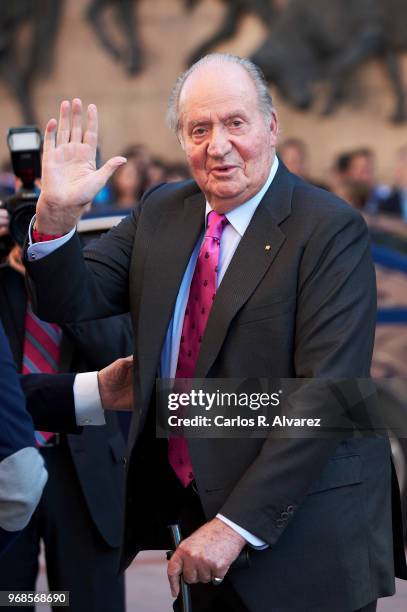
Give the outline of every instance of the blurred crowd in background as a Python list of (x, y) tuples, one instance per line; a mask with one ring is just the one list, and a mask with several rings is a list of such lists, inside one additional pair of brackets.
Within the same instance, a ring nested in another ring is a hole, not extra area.
[[(393, 164), (393, 178), (389, 184), (383, 184), (378, 181), (379, 170), (374, 153), (371, 149), (362, 147), (340, 153), (330, 164), (330, 169), (325, 176), (313, 177), (310, 173), (311, 162), (308, 146), (299, 138), (289, 138), (282, 142), (278, 151), (279, 156), (289, 170), (310, 182), (333, 192), (370, 217), (383, 216), (383, 226), (406, 235), (407, 228), (407, 144), (397, 151)], [(105, 213), (111, 210), (128, 209), (138, 204), (144, 192), (158, 183), (187, 180), (190, 176), (187, 165), (181, 162), (171, 162), (155, 155), (143, 144), (135, 144), (128, 147), (120, 153), (128, 159), (128, 163), (118, 169), (107, 186), (98, 195), (93, 203), (93, 212)], [(10, 163), (7, 159), (1, 166), (0, 175), (0, 199), (4, 199), (13, 193), (16, 186)]]
[[(328, 170), (324, 176), (313, 176), (310, 170), (312, 162), (310, 149), (304, 141), (298, 138), (288, 138), (282, 141), (278, 149), (278, 154), (289, 170), (309, 182), (331, 191), (362, 212), (369, 227), (372, 240), (372, 251), (377, 273), (379, 315), (372, 374), (376, 376), (407, 376), (407, 143), (396, 152), (393, 161), (389, 160), (392, 178), (388, 184), (381, 183), (378, 178), (382, 173), (373, 150), (363, 147), (341, 152), (336, 158), (327, 161)], [(118, 169), (109, 182), (97, 195), (87, 216), (119, 215), (126, 214), (135, 206), (139, 206), (143, 193), (159, 183), (187, 180), (191, 177), (186, 164), (167, 160), (154, 155), (145, 144), (134, 144), (119, 152), (129, 161)], [(4, 200), (21, 187), (12, 172), (10, 161), (5, 161), (0, 167), (0, 200)], [(101, 165), (103, 155), (98, 151), (97, 165)], [(0, 237), (8, 230), (2, 226), (0, 218)]]
[[(372, 374), (380, 377), (407, 376), (407, 143), (396, 152), (392, 165), (392, 180), (387, 184), (381, 183), (378, 178), (381, 174), (374, 151), (365, 147), (344, 151), (331, 160), (327, 160), (328, 170), (324, 176), (312, 176), (310, 151), (306, 143), (298, 138), (288, 138), (279, 145), (278, 154), (289, 170), (309, 182), (331, 191), (361, 211), (369, 227), (372, 240), (372, 251), (377, 273), (379, 314)], [(109, 182), (97, 195), (87, 216), (124, 215), (140, 203), (143, 194), (156, 184), (190, 179), (190, 174), (187, 165), (181, 162), (175, 162), (156, 156), (143, 144), (134, 144), (120, 152), (129, 161), (118, 169)], [(21, 187), (13, 174), (10, 162), (6, 160), (0, 167), (0, 200), (4, 200)], [(0, 218), (0, 237), (9, 231)], [(99, 151), (97, 165), (102, 164), (102, 157)], [(8, 257), (13, 258), (14, 248)]]

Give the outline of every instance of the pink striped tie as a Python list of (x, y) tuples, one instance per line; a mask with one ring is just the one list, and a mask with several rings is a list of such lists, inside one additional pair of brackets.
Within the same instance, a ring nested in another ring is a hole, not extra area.
[[(207, 219), (207, 228), (197, 261), (190, 287), (189, 295), (184, 318), (181, 336), (176, 376), (178, 378), (193, 378), (202, 340), (216, 291), (216, 282), (219, 263), (220, 247), (220, 242), (223, 231), (228, 222), (225, 216), (211, 210)], [(179, 479), (185, 487), (194, 479), (187, 443), (184, 437), (176, 438), (169, 438), (168, 453), (169, 462)]]
[[(23, 353), (23, 365), (22, 374), (35, 373), (57, 373), (59, 368), (60, 346), (62, 331), (58, 325), (45, 322), (40, 320), (32, 311), (31, 303), (29, 301), (27, 305), (25, 321), (25, 333)], [(55, 435), (51, 432), (37, 431), (36, 436), (37, 446), (43, 446), (51, 438)]]

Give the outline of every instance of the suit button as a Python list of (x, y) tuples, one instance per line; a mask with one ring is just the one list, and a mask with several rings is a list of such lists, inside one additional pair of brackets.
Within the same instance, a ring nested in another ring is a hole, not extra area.
[(123, 465), (126, 465), (127, 463), (127, 458), (126, 456), (122, 456), (121, 459), (121, 463), (122, 461)]
[(284, 525), (285, 521), (283, 519), (279, 518), (278, 520), (277, 518), (275, 522), (277, 527), (280, 528)]
[(294, 506), (290, 505), (287, 507), (287, 511), (289, 514), (293, 514), (294, 510)]
[(282, 511), (281, 516), (284, 520), (287, 520), (289, 516), (288, 512), (283, 512)]

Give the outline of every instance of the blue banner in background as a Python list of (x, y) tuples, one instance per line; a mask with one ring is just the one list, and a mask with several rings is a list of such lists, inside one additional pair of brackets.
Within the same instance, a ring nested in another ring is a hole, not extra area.
[(387, 247), (375, 245), (372, 245), (372, 254), (374, 262), (379, 265), (403, 272), (407, 274), (407, 256), (399, 253)]

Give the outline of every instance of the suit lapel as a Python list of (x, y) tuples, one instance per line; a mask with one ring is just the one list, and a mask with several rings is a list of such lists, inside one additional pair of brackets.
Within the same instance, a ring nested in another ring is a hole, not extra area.
[(289, 174), (280, 161), (280, 167), (270, 187), (257, 209), (231, 261), (215, 297), (203, 339), (195, 374), (195, 378), (204, 378), (217, 357), (225, 338), (230, 324), (234, 317), (252, 294), (275, 259), (286, 237), (278, 225), (291, 213), (291, 203), (293, 184)]
[(184, 205), (161, 215), (155, 232), (156, 240), (150, 245), (145, 266), (139, 319), (140, 323), (137, 332), (138, 356), (143, 369), (143, 375), (141, 380), (143, 400), (147, 399), (158, 367), (162, 347), (184, 273), (192, 252), (204, 227), (205, 200), (203, 194), (197, 193), (185, 199)]
[[(139, 315), (139, 325), (136, 333), (139, 361), (142, 367), (140, 408), (148, 401), (156, 374), (165, 337), (184, 273), (192, 252), (204, 227), (205, 199), (201, 192), (184, 199), (184, 206), (163, 212), (158, 221), (155, 235), (149, 247), (144, 268)], [(252, 294), (274, 260), (285, 239), (285, 235), (278, 225), (290, 214), (293, 183), (288, 172), (280, 161), (279, 169), (273, 182), (256, 211), (233, 257), (216, 295), (203, 340), (196, 370), (196, 377), (205, 377), (220, 350), (232, 319)]]

